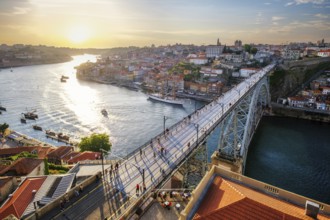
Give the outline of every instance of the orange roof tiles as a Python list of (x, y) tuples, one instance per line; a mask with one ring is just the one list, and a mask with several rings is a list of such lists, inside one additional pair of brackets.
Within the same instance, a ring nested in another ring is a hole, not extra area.
[(47, 177), (41, 177), (39, 178), (27, 178), (19, 187), (13, 194), (11, 198), (1, 207), (0, 212), (0, 219), (2, 219), (6, 217), (11, 214), (15, 215), (18, 218), (20, 218), (24, 212), (26, 208), (33, 199), (34, 197), (33, 190), (38, 190), (41, 186), (46, 178)]
[(89, 160), (96, 160), (94, 159), (99, 158), (101, 157), (101, 153), (100, 152), (96, 152), (87, 151), (83, 152), (76, 156), (71, 159), (70, 158), (67, 162), (71, 164), (72, 163), (76, 163), (80, 161)]
[[(234, 182), (226, 180), (219, 176), (215, 176), (213, 181), (194, 216), (194, 220), (231, 219), (267, 219), (313, 219), (306, 215), (304, 209), (294, 205), (275, 198)], [(318, 219), (330, 219), (321, 215), (318, 215)]]
[(69, 146), (60, 146), (58, 147), (53, 151), (49, 153), (48, 154), (48, 158), (55, 158), (60, 159), (69, 153), (74, 150), (73, 147)]
[(0, 157), (6, 157), (18, 154), (25, 151), (26, 152), (30, 152), (28, 153), (34, 152), (37, 154), (39, 159), (41, 159), (45, 158), (47, 154), (53, 150), (55, 148), (50, 147), (46, 147), (34, 146), (32, 147), (20, 147), (4, 148), (0, 149)]
[(31, 172), (38, 166), (42, 163), (43, 163), (43, 160), (41, 159), (29, 158), (20, 158), (10, 165), (0, 171), (0, 175), (6, 175), (10, 174), (10, 176), (22, 176), (27, 175)]

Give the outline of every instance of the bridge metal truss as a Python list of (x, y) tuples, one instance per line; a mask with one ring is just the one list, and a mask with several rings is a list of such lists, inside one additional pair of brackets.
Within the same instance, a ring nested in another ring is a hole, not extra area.
[(249, 144), (261, 118), (264, 110), (270, 103), (270, 98), (268, 78), (266, 75), (259, 82), (249, 89), (249, 91), (232, 106), (232, 109), (219, 124), (220, 128), (220, 132), (218, 141), (219, 157), (222, 159), (235, 163), (243, 162), (242, 172), (244, 173)]

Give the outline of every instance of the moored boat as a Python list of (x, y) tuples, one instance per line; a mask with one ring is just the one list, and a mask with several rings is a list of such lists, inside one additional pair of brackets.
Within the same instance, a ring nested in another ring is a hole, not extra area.
[(55, 132), (50, 130), (46, 130), (46, 136), (55, 136), (56, 138), (56, 133)]
[(20, 118), (21, 123), (27, 124), (26, 123), (26, 119), (23, 117)]
[(38, 118), (38, 115), (36, 113), (32, 112), (29, 112), (25, 113), (21, 113), (24, 115), (25, 119), (27, 119), (34, 120)]
[(4, 107), (0, 104), (0, 110), (5, 111), (6, 111), (6, 108)]
[(41, 127), (37, 125), (33, 125), (33, 129), (36, 130), (42, 131), (42, 127)]
[(183, 106), (183, 102), (180, 100), (172, 98), (168, 96), (166, 96), (163, 98), (159, 96), (153, 95), (149, 95), (149, 99), (165, 103), (181, 106)]
[(108, 111), (107, 113), (106, 109), (102, 109), (101, 112), (103, 116), (107, 117), (108, 115)]

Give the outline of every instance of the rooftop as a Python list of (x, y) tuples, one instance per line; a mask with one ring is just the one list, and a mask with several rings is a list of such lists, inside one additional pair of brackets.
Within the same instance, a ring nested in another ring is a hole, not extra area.
[(304, 206), (307, 200), (313, 202), (320, 206), (320, 212), (317, 217), (319, 219), (330, 219), (330, 206), (307, 198), (266, 184), (241, 175), (239, 174), (224, 170), (217, 166), (213, 166), (193, 192), (192, 198), (186, 208), (181, 213), (180, 219), (254, 219), (314, 219), (304, 213), (306, 212)]

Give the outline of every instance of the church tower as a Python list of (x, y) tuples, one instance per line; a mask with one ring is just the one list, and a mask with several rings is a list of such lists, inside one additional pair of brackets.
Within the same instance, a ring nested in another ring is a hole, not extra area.
[(217, 46), (221, 46), (221, 44), (219, 40), (219, 37), (217, 40)]

